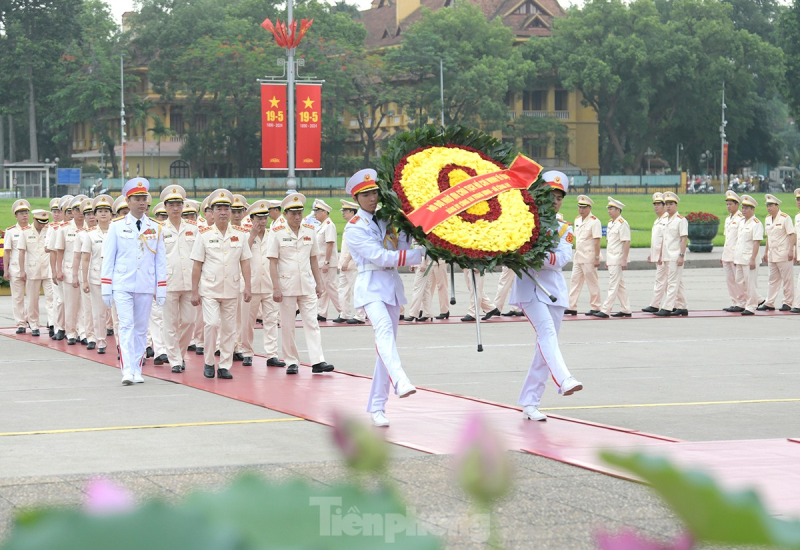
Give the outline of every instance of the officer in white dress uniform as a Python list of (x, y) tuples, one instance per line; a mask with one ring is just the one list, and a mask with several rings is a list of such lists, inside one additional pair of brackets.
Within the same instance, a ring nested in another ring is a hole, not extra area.
[(654, 213), (657, 215), (651, 231), (651, 240), (650, 253), (648, 256), (648, 262), (656, 265), (656, 272), (653, 295), (649, 305), (641, 310), (647, 313), (655, 313), (659, 311), (661, 303), (666, 292), (668, 267), (667, 263), (661, 261), (661, 250), (663, 242), (664, 219), (669, 216), (666, 210), (663, 193), (657, 192), (652, 195)]
[(52, 277), (49, 259), (49, 255), (45, 249), (46, 242), (49, 229), (48, 224), (50, 211), (37, 209), (31, 212), (34, 222), (33, 226), (26, 228), (19, 243), (20, 278), (25, 282), (25, 290), (27, 297), (27, 320), (32, 332), (32, 336), (39, 336), (39, 298), (40, 290), (44, 289), (46, 303), (48, 326), (53, 326), (55, 319), (54, 296), (52, 288)]
[[(338, 319), (332, 322), (339, 322), (343, 320), (348, 324), (364, 324), (366, 315), (363, 309), (355, 309), (353, 305), (355, 281), (358, 273), (347, 245), (346, 240), (343, 236), (338, 266), (339, 270), (339, 285), (341, 310)], [(355, 216), (359, 208), (358, 204), (340, 198), (341, 210), (345, 223), (344, 232), (348, 227), (348, 222)]]
[[(559, 388), (559, 393), (566, 396), (581, 390), (583, 386), (570, 374), (558, 344), (558, 336), (564, 313), (568, 305), (567, 287), (561, 270), (572, 258), (572, 245), (575, 239), (569, 225), (559, 219), (559, 245), (548, 253), (544, 265), (539, 271), (531, 270), (516, 279), (509, 300), (510, 304), (520, 306), (537, 333), (537, 345), (535, 354), (520, 395), (519, 404), (523, 406), (523, 418), (542, 421), (548, 418), (538, 410), (548, 376), (552, 377)], [(562, 201), (568, 190), (568, 177), (559, 171), (547, 171), (542, 176), (545, 184), (553, 187), (556, 212), (560, 209)], [(534, 277), (551, 294), (558, 298), (555, 303), (535, 284)]]
[(664, 192), (664, 199), (667, 215), (663, 219), (663, 240), (660, 255), (660, 261), (667, 264), (667, 291), (655, 316), (688, 316), (688, 310), (682, 278), (688, 238), (688, 223), (685, 217), (678, 213), (678, 204), (681, 200), (674, 192)]
[[(98, 354), (105, 354), (107, 345), (106, 339), (107, 331), (108, 309), (103, 301), (102, 295), (101, 274), (103, 258), (104, 243), (112, 218), (113, 199), (109, 195), (101, 194), (91, 200), (93, 214), (98, 223), (95, 227), (83, 233), (83, 241), (81, 247), (81, 269), (83, 285), (83, 292), (90, 297), (90, 310), (92, 314), (92, 328), (91, 333), (95, 336)], [(87, 349), (94, 349), (95, 342), (90, 341)]]
[(12, 310), (17, 328), (16, 334), (25, 333), (27, 325), (27, 317), (25, 303), (25, 282), (20, 276), (19, 245), (23, 238), (23, 231), (29, 227), (29, 220), (31, 207), (27, 200), (19, 199), (12, 204), (12, 211), (18, 223), (6, 229), (3, 246), (4, 250), (4, 263), (5, 267), (4, 278), (11, 283)]
[(166, 296), (166, 257), (161, 224), (145, 215), (149, 205), (149, 180), (138, 177), (127, 182), (122, 189), (130, 210), (124, 217), (116, 218), (110, 226), (104, 242), (103, 260), (101, 278), (103, 300), (108, 308), (115, 304), (119, 322), (117, 338), (121, 361), (122, 385), (144, 382), (141, 371), (145, 356), (147, 330), (154, 294), (158, 305), (163, 306)]
[(778, 290), (783, 287), (783, 303), (780, 307), (779, 311), (789, 311), (794, 300), (793, 267), (797, 235), (791, 217), (779, 209), (782, 201), (773, 195), (767, 193), (765, 200), (769, 214), (765, 219), (764, 226), (767, 239), (763, 262), (768, 263), (769, 273), (767, 301), (757, 308), (762, 311), (771, 311), (776, 309)]
[(375, 426), (385, 427), (389, 425), (385, 412), (390, 386), (401, 399), (417, 392), (402, 367), (396, 344), (396, 338), (401, 306), (406, 303), (402, 281), (396, 269), (399, 265), (418, 265), (422, 261), (423, 249), (410, 249), (410, 239), (402, 234), (398, 235), (393, 228), (387, 227), (387, 222), (373, 217), (378, 205), (377, 172), (371, 169), (365, 169), (358, 172), (349, 179), (346, 188), (361, 208), (348, 223), (348, 227), (344, 234), (350, 252), (358, 270), (354, 293), (355, 308), (363, 307), (374, 328), (377, 357), (367, 409)]
[[(337, 228), (330, 218), (331, 206), (320, 199), (315, 199), (312, 209), (319, 224), (316, 228), (316, 236), (319, 254), (317, 260), (322, 279), (323, 291), (318, 301), (318, 321), (326, 322), (329, 305), (331, 302), (337, 314), (342, 309), (340, 304), (337, 272), (338, 260)], [(346, 320), (338, 317), (333, 321), (340, 323)]]
[(66, 195), (60, 198), (58, 205), (60, 216), (54, 216), (54, 222), (51, 226), (47, 238), (45, 246), (46, 250), (50, 255), (50, 261), (52, 278), (56, 303), (55, 334), (51, 337), (57, 341), (63, 340), (66, 336), (65, 305), (65, 298), (63, 277), (58, 266), (56, 244), (59, 233), (67, 227), (72, 219), (72, 210), (68, 207), (73, 197), (70, 195)]
[(742, 211), (744, 218), (740, 224), (737, 237), (737, 244), (734, 256), (734, 262), (736, 270), (736, 283), (741, 286), (743, 292), (747, 297), (745, 308), (740, 314), (744, 316), (754, 315), (761, 300), (757, 290), (760, 244), (764, 237), (764, 228), (762, 223), (755, 215), (755, 209), (758, 205), (757, 201), (749, 195), (741, 195), (741, 202)]
[(79, 281), (79, 266), (74, 263), (76, 252), (79, 252), (82, 240), (78, 233), (84, 231), (84, 219), (80, 204), (86, 197), (82, 195), (78, 195), (72, 198), (68, 207), (72, 211), (73, 219), (56, 234), (55, 247), (57, 252), (56, 267), (58, 275), (59, 284), (63, 284), (66, 335), (68, 340), (68, 345), (74, 345), (85, 337), (85, 325), (82, 311), (83, 307)]
[(607, 228), (606, 266), (609, 272), (609, 288), (607, 297), (600, 310), (594, 316), (607, 319), (615, 302), (619, 297), (620, 311), (610, 317), (632, 317), (631, 310), (624, 278), (624, 272), (627, 268), (631, 237), (631, 232), (629, 224), (621, 215), (625, 204), (609, 196), (607, 208), (610, 218)]
[(742, 288), (736, 281), (736, 271), (734, 261), (734, 256), (737, 242), (739, 226), (745, 218), (739, 209), (741, 199), (734, 191), (728, 190), (725, 197), (726, 205), (729, 215), (725, 218), (724, 233), (725, 238), (722, 256), (720, 262), (723, 268), (732, 305), (722, 309), (725, 311), (741, 313), (744, 309), (747, 298)]

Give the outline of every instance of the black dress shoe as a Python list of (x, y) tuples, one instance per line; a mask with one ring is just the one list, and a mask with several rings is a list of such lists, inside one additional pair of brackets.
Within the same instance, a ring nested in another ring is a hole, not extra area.
[(312, 373), (319, 373), (330, 372), (334, 370), (334, 366), (326, 363), (325, 361), (312, 365)]
[(734, 313), (740, 313), (746, 310), (745, 309), (745, 308), (737, 306), (730, 306), (732, 307), (728, 308), (728, 311)]
[(292, 375), (293, 374), (298, 374), (298, 366), (295, 364), (291, 364), (286, 370), (286, 374)]
[(357, 324), (365, 324), (365, 322), (354, 318), (352, 319), (348, 319), (346, 322), (346, 324), (354, 325)]
[(671, 311), (671, 316), (688, 316), (688, 309), (677, 309), (672, 312)]
[(510, 317), (514, 316), (514, 311), (512, 310), (507, 311), (509, 312), (504, 312), (500, 314), (501, 316), (506, 317)]
[(779, 310), (780, 311), (790, 311), (792, 307), (786, 304), (783, 304)]
[(257, 318), (255, 322), (258, 324), (263, 324), (263, 320)]
[(669, 311), (665, 309), (659, 309), (658, 311), (653, 314), (657, 316), (662, 316), (662, 317), (671, 315), (671, 311)]
[(204, 348), (199, 346), (198, 345), (195, 349), (195, 354), (198, 355), (204, 355)]
[(611, 317), (619, 318), (628, 317), (628, 318), (632, 317), (632, 313), (618, 312), (619, 313), (612, 314)]
[(564, 313), (566, 315), (572, 315), (574, 316), (578, 314), (577, 310), (566, 309)]
[(146, 358), (151, 358), (155, 356), (154, 349), (153, 351), (152, 347), (148, 346), (146, 349)]
[(53, 339), (59, 341), (63, 340), (65, 337), (65, 331), (63, 330), (58, 330)]
[(599, 318), (609, 318), (609, 315), (601, 311), (598, 311), (594, 313), (593, 316)]
[(76, 339), (72, 338), (69, 338), (67, 342), (68, 345), (75, 345), (76, 343)]
[(800, 313), (800, 308), (793, 308), (789, 311), (792, 313), (796, 314)]
[(82, 338), (80, 341), (80, 344), (86, 346), (88, 345), (88, 342), (86, 338)]
[(652, 306), (649, 306), (645, 308), (642, 308), (641, 312), (651, 313), (655, 313), (659, 311), (659, 309)]
[(340, 316), (333, 320), (332, 321), (333, 323), (340, 324), (344, 323), (348, 320), (341, 318)]
[(233, 361), (243, 361), (244, 357), (242, 353), (238, 352), (235, 352), (233, 355)]
[(327, 322), (327, 318), (320, 315), (317, 315), (317, 321), (320, 322)]
[(112, 329), (107, 329), (107, 336), (113, 336), (114, 334), (114, 330)]
[(26, 332), (26, 328), (24, 327), (18, 327), (16, 331), (16, 334), (23, 334)]
[(243, 357), (242, 364), (244, 366), (252, 366), (253, 362), (253, 358), (248, 356), (244, 356), (246, 357)]
[(210, 365), (204, 364), (204, 376), (207, 378), (214, 378), (215, 376), (215, 369), (214, 365)]
[(465, 316), (461, 318), (461, 321), (466, 322), (471, 322), (477, 320), (473, 316), (468, 314), (468, 315)]
[(403, 314), (400, 314), (399, 316), (399, 320), (402, 320), (400, 321), (404, 320), (404, 318)]
[(195, 347), (197, 346), (193, 344), (188, 346), (187, 351), (195, 351), (197, 347)]
[(447, 312), (443, 313), (441, 313), (437, 316), (434, 318), (440, 320), (446, 319), (449, 319), (450, 313), (448, 310)]
[(757, 308), (757, 311), (775, 311), (775, 308), (771, 306), (761, 305), (760, 304)]
[(598, 314), (598, 310), (590, 310), (587, 312), (583, 314), (586, 316), (594, 316), (597, 312)]
[(34, 337), (38, 337), (40, 336), (40, 332), (39, 329), (33, 329), (31, 333), (32, 336)]
[(104, 354), (106, 353), (106, 349), (105, 347), (101, 347), (97, 349), (97, 353), (100, 354)]
[(494, 308), (494, 309), (484, 315), (482, 318), (483, 321), (487, 321), (492, 318), (491, 317), (499, 315), (501, 315), (501, 311), (498, 308)]
[(89, 342), (87, 346), (87, 350), (94, 350), (96, 347), (96, 343), (94, 342)]
[(515, 316), (524, 317), (525, 315), (524, 311), (520, 310), (516, 310), (513, 312)]
[(214, 354), (214, 356), (219, 357), (221, 353), (220, 350), (216, 350)]
[(181, 372), (184, 372), (186, 368), (185, 361), (182, 361), (181, 368)]
[(48, 327), (48, 333), (51, 338), (53, 337), (55, 333), (54, 328), (55, 327), (52, 326)]
[(176, 366), (172, 366), (171, 371), (173, 373), (181, 373), (182, 371), (182, 367), (179, 365), (174, 365)]
[(268, 367), (281, 367), (281, 368), (286, 366), (286, 363), (275, 357), (268, 359), (266, 363)]
[(154, 358), (154, 365), (156, 366), (160, 366), (165, 364), (169, 362), (166, 354), (162, 354)]
[(749, 310), (746, 310), (740, 313), (743, 316), (750, 316), (755, 315), (755, 313)]
[(217, 374), (218, 378), (223, 379), (233, 379), (233, 377), (229, 370), (230, 369), (220, 368), (217, 370)]
[(431, 320), (431, 318), (429, 317), (418, 317), (416, 320), (416, 322), (425, 322)]
[(407, 317), (403, 317), (400, 319), (406, 322), (412, 322), (416, 319), (415, 318), (410, 316), (405, 316)]

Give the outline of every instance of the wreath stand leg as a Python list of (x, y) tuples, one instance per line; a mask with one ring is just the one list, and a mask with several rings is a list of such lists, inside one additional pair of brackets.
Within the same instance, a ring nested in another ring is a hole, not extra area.
[(480, 324), (481, 318), (479, 306), (479, 300), (477, 290), (477, 285), (476, 278), (474, 270), (470, 270), (472, 275), (473, 291), (473, 296), (475, 307), (476, 326), (477, 340), (477, 351), (482, 353), (483, 349), (481, 338)]
[(451, 292), (450, 302), (451, 306), (456, 304), (455, 291), (454, 267), (454, 263), (450, 263), (450, 294)]

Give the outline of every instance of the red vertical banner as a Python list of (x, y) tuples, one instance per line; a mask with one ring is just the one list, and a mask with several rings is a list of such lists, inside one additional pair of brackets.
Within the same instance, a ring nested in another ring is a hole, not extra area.
[(296, 169), (301, 170), (321, 170), (321, 84), (296, 84), (296, 109), (297, 113), (296, 128)]
[(261, 89), (262, 123), (262, 168), (268, 170), (288, 170), (287, 127), (287, 104), (286, 100), (287, 94), (286, 84), (262, 84)]
[(728, 173), (728, 143), (724, 143), (723, 146), (723, 175), (727, 173)]

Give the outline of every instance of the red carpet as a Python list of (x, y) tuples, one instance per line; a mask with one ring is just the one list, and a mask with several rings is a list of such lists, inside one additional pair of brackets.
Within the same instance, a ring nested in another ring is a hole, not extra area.
[[(479, 412), (500, 434), (508, 449), (524, 451), (588, 469), (626, 478), (632, 477), (607, 466), (598, 459), (597, 451), (604, 448), (625, 451), (643, 449), (674, 458), (678, 463), (699, 467), (712, 473), (729, 488), (756, 487), (773, 513), (800, 515), (800, 471), (796, 466), (800, 461), (800, 439), (784, 440), (702, 442), (682, 442), (666, 437), (552, 415), (547, 422), (523, 421), (519, 408), (419, 387), (417, 394), (407, 399), (390, 398), (387, 414), (392, 424), (391, 428), (381, 431), (390, 442), (432, 454), (447, 454), (456, 451), (460, 434), (468, 415)], [(190, 354), (186, 372), (174, 375), (168, 366), (155, 367), (150, 359), (144, 368), (144, 375), (182, 384), (326, 425), (331, 425), (333, 410), (368, 420), (365, 409), (371, 378), (344, 372), (312, 375), (310, 367), (304, 366), (296, 376), (285, 375), (285, 369), (265, 367), (265, 357), (256, 357), (254, 367), (232, 366), (233, 380), (205, 379), (202, 373), (203, 357)], [(117, 367), (113, 336), (109, 338), (109, 353), (102, 357), (80, 345), (66, 346), (66, 341), (56, 342), (45, 336), (36, 339), (29, 334), (15, 335), (15, 328), (0, 329), (1, 335), (32, 343), (112, 366)], [(119, 374), (108, 374), (108, 384), (120, 384)], [(134, 385), (127, 390), (135, 393), (138, 387)]]

